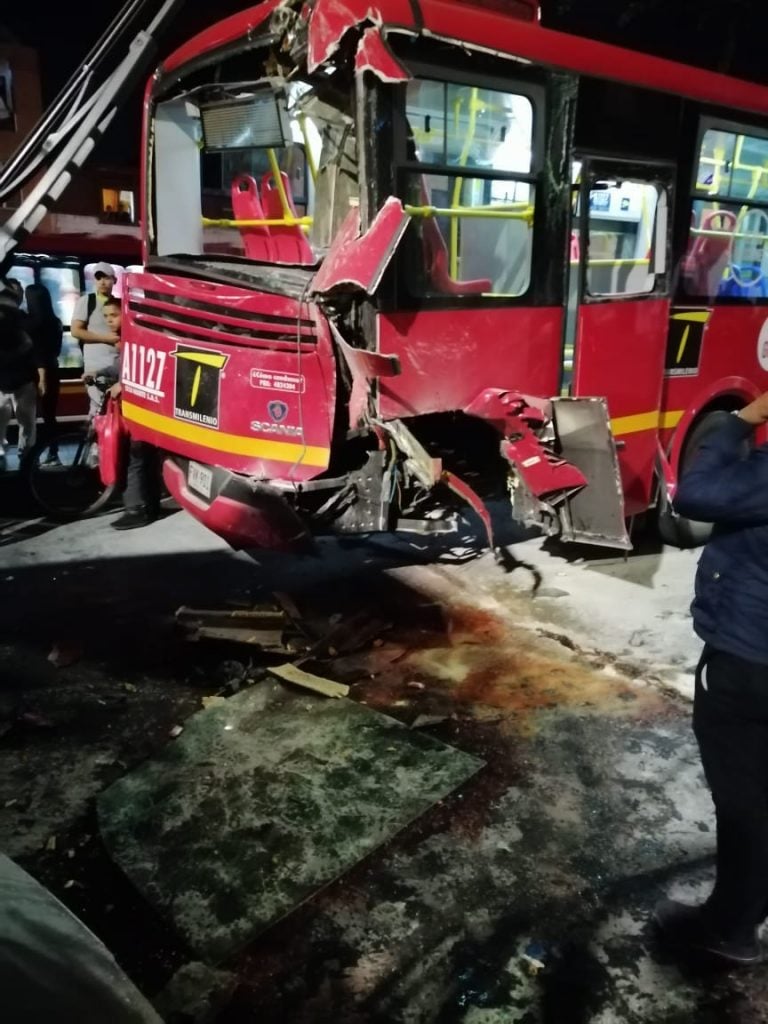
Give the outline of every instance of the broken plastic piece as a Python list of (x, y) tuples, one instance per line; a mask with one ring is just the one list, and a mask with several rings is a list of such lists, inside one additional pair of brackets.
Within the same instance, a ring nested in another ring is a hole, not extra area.
[(306, 672), (290, 664), (269, 668), (271, 674), (284, 681), (326, 696), (336, 698), (346, 697), (349, 693), (349, 687), (345, 685)]

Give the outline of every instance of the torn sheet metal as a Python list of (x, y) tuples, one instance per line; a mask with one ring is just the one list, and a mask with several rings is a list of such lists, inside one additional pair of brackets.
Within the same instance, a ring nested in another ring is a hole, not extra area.
[(568, 497), (559, 511), (562, 524), (562, 539), (630, 550), (632, 546), (626, 527), (623, 492), (619, 464), (606, 401), (602, 398), (553, 399), (554, 420), (563, 456), (583, 473), (588, 485), (577, 494)]
[(368, 414), (368, 400), (371, 396), (370, 382), (380, 377), (391, 377), (399, 375), (401, 371), (400, 362), (397, 356), (381, 354), (349, 345), (333, 322), (329, 321), (333, 338), (352, 375), (352, 387), (348, 405), (349, 411), (349, 425), (353, 429), (362, 424)]
[(529, 427), (540, 428), (551, 418), (551, 403), (547, 400), (524, 395), (518, 392), (493, 388), (488, 388), (479, 394), (464, 410), (469, 415), (477, 417), (489, 423), (504, 437), (508, 437)]
[(369, 229), (361, 235), (360, 213), (357, 207), (352, 208), (342, 224), (311, 286), (311, 294), (326, 294), (336, 290), (362, 291), (371, 294), (375, 292), (388, 265), (408, 225), (410, 218), (399, 199), (390, 196), (377, 213)]
[[(353, 0), (315, 0), (310, 14), (307, 65), (308, 71), (313, 72), (337, 51), (345, 34), (352, 28), (368, 23), (379, 27), (384, 21), (379, 9), (374, 5)], [(417, 0), (389, 0), (387, 7), (387, 24), (417, 29), (416, 16), (419, 12)]]
[(412, 76), (406, 68), (399, 62), (390, 49), (383, 37), (379, 27), (370, 27), (364, 33), (357, 50), (355, 61), (355, 69), (358, 74), (369, 71), (375, 75), (381, 82), (394, 84), (411, 80)]
[(358, 348), (350, 345), (346, 342), (334, 324), (331, 322), (331, 329), (335, 340), (353, 375), (363, 377), (368, 380), (384, 377), (391, 377), (399, 375), (401, 371), (399, 358), (395, 355), (389, 355)]
[(534, 496), (538, 498), (547, 497), (551, 503), (556, 503), (586, 486), (588, 480), (578, 467), (555, 455), (542, 444), (532, 431), (528, 430), (514, 440), (505, 439), (501, 446), (502, 455), (509, 461)]
[(399, 420), (393, 420), (382, 424), (383, 429), (391, 436), (398, 449), (406, 455), (405, 468), (423, 487), (430, 489), (440, 480), (442, 473), (442, 461), (432, 457), (403, 422)]
[(469, 504), (482, 521), (486, 534), (490, 550), (495, 551), (495, 542), (491, 517), (489, 510), (478, 494), (463, 480), (450, 471), (443, 471), (441, 479), (451, 490)]

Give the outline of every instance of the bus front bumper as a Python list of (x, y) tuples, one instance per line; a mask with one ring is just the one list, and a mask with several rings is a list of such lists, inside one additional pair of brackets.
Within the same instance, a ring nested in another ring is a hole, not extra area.
[(166, 456), (163, 465), (163, 477), (169, 492), (182, 508), (236, 549), (256, 548), (287, 551), (305, 551), (312, 546), (311, 535), (297, 514), (278, 491), (266, 484), (252, 480), (222, 468), (202, 465), (178, 456)]

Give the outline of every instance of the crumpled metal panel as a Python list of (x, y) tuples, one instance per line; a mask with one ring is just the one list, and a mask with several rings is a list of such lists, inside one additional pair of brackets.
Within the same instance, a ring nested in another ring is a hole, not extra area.
[(562, 529), (561, 539), (629, 550), (632, 546), (626, 527), (623, 491), (615, 443), (612, 435), (607, 404), (604, 398), (553, 398), (553, 416), (562, 456), (583, 473), (587, 480), (587, 486), (574, 496), (567, 498), (560, 509)]
[(337, 326), (329, 319), (329, 324), (335, 344), (345, 361), (352, 376), (352, 387), (348, 405), (350, 429), (355, 429), (365, 421), (369, 413), (369, 401), (372, 395), (371, 382), (379, 378), (396, 376), (401, 372), (399, 358), (354, 347), (346, 342)]
[(315, 0), (310, 16), (307, 62), (308, 71), (313, 72), (335, 53), (347, 31), (366, 22), (380, 26), (386, 20), (387, 24), (413, 28), (417, 28), (414, 16), (415, 3), (410, 0), (389, 0), (386, 4), (386, 19), (380, 8), (373, 4), (357, 3), (353, 0)]
[(544, 499), (551, 505), (556, 505), (587, 485), (587, 480), (579, 468), (566, 459), (560, 458), (548, 449), (531, 430), (523, 426), (523, 432), (515, 439), (502, 441), (501, 450), (534, 497)]
[(399, 62), (386, 44), (379, 27), (370, 27), (364, 33), (357, 50), (355, 61), (355, 69), (357, 73), (369, 71), (378, 77), (383, 83), (397, 83), (411, 80), (412, 76)]
[(352, 208), (345, 219), (312, 283), (311, 294), (325, 294), (335, 290), (360, 291), (372, 294), (376, 291), (384, 272), (405, 232), (410, 219), (399, 199), (390, 196), (377, 213), (369, 229), (361, 235), (360, 210), (356, 207)]

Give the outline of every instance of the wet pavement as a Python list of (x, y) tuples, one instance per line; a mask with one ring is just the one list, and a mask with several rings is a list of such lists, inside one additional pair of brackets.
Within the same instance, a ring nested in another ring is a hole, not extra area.
[[(688, 552), (644, 552), (626, 562), (601, 555), (575, 562), (529, 539), (512, 549), (524, 565), (505, 577), (489, 556), (467, 560), (448, 550), (418, 550), (403, 544), (326, 544), (320, 557), (297, 559), (235, 555), (181, 514), (117, 538), (104, 517), (8, 542), (0, 550), (0, 844), (85, 921), (151, 999), (185, 966), (202, 991), (211, 973), (186, 967), (200, 957), (185, 945), (168, 917), (154, 911), (111, 861), (99, 835), (95, 798), (172, 744), (171, 731), (201, 709), (205, 697), (264, 686), (258, 657), (233, 646), (187, 642), (177, 631), (172, 612), (179, 606), (247, 605), (285, 590), (315, 627), (368, 612), (382, 625), (374, 639), (354, 653), (332, 652), (312, 668), (350, 686), (349, 699), (484, 763), (480, 771), (241, 950), (215, 963), (220, 991), (208, 1019), (223, 1022), (334, 1022), (340, 1024), (684, 1024), (754, 1024), (765, 1019), (768, 967), (717, 976), (695, 964), (677, 964), (656, 945), (647, 923), (650, 909), (663, 894), (694, 901), (707, 893), (713, 874), (713, 819), (690, 730), (686, 691), (697, 650), (685, 609), (696, 558)], [(54, 644), (74, 662), (58, 669), (46, 659)], [(167, 1021), (190, 1019), (173, 1012), (183, 1000), (163, 1003)]]

